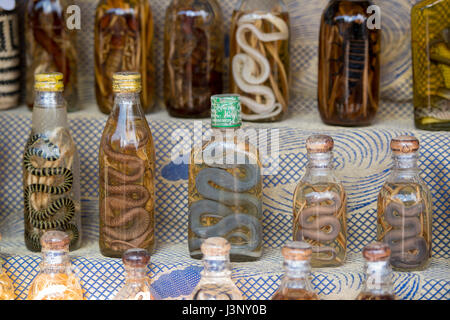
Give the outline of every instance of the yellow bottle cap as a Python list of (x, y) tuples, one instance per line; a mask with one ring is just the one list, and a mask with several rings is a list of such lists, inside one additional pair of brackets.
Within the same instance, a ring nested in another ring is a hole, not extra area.
[(113, 93), (141, 93), (141, 77), (140, 73), (136, 72), (118, 72), (113, 74)]
[(64, 89), (63, 78), (63, 74), (58, 72), (52, 72), (48, 73), (41, 73), (35, 74), (35, 91), (39, 91), (62, 92)]

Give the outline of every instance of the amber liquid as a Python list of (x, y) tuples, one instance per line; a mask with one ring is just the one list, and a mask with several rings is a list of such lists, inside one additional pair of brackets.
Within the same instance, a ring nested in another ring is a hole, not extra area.
[(373, 120), (378, 109), (380, 84), (380, 57), (381, 31), (376, 29), (371, 30), (367, 26), (367, 7), (373, 4), (369, 1), (335, 1), (330, 3), (323, 15), (321, 23), (319, 53), (318, 101), (321, 118), (327, 125), (356, 126), (369, 125)]
[(84, 300), (83, 291), (78, 279), (74, 274), (58, 273), (41, 273), (33, 281), (30, 287), (27, 299), (30, 300)]
[(141, 101), (144, 112), (148, 112), (152, 110), (155, 104), (155, 71), (153, 47), (153, 21), (152, 12), (148, 1), (140, 0), (101, 0), (97, 6), (95, 24), (95, 57), (96, 97), (98, 106), (103, 113), (109, 114), (113, 108), (114, 98), (112, 87), (113, 73), (123, 71), (133, 71), (141, 73), (142, 84)]
[[(132, 248), (142, 248), (152, 252), (155, 244), (155, 223), (154, 216), (155, 188), (154, 183), (155, 173), (155, 152), (150, 129), (145, 119), (131, 117), (127, 115), (129, 120), (126, 125), (110, 117), (107, 122), (102, 136), (99, 159), (100, 175), (100, 237), (99, 242), (101, 253), (109, 257), (121, 257), (126, 250)], [(118, 112), (126, 112), (123, 108)]]
[(10, 279), (7, 275), (7, 274), (3, 272), (3, 271), (0, 265), (0, 300), (13, 300), (15, 299), (14, 288), (12, 283)]
[(297, 289), (287, 288), (281, 291), (277, 291), (271, 299), (272, 300), (320, 300), (319, 296), (316, 293), (308, 291), (304, 289)]
[(164, 89), (165, 104), (170, 114), (176, 117), (186, 117), (201, 118), (210, 116), (210, 96), (222, 93), (223, 82), (222, 78), (223, 70), (223, 63), (224, 45), (222, 29), (223, 18), (219, 4), (214, 0), (188, 0), (186, 1), (172, 1), (166, 12), (166, 17), (164, 43), (165, 54)]
[(356, 299), (357, 300), (396, 300), (395, 296), (391, 294), (382, 294), (376, 295), (378, 294), (364, 293), (360, 293)]

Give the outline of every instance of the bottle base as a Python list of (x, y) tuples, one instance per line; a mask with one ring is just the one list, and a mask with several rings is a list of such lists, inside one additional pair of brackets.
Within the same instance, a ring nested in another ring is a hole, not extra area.
[(444, 122), (438, 122), (428, 123), (424, 124), (422, 119), (415, 121), (415, 126), (417, 129), (429, 131), (450, 131), (450, 121)]
[[(230, 262), (252, 262), (257, 261), (262, 257), (260, 256), (255, 256), (257, 257), (242, 255), (231, 254), (230, 257)], [(190, 253), (190, 257), (197, 260), (202, 260), (203, 256), (204, 255), (200, 252), (201, 253)]]
[(179, 118), (192, 119), (202, 118), (206, 118), (210, 117), (210, 111), (209, 109), (203, 112), (199, 113), (184, 113), (175, 111), (167, 108), (168, 112), (171, 117)]

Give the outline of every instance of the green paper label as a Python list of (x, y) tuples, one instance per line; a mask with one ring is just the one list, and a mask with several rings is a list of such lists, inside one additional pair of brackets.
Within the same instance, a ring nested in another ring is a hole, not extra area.
[(227, 128), (240, 127), (242, 123), (241, 120), (241, 114), (240, 95), (223, 94), (225, 95), (215, 95), (211, 97), (211, 126), (218, 128)]

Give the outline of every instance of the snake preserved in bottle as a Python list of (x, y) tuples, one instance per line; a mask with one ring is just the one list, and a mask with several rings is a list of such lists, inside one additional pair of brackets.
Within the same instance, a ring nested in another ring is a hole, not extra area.
[[(24, 168), (33, 176), (42, 177), (64, 176), (64, 182), (58, 186), (52, 186), (45, 184), (30, 184), (24, 188), (24, 199), (25, 217), (29, 222), (33, 228), (41, 230), (60, 229), (64, 231), (70, 231), (72, 235), (70, 246), (73, 246), (77, 241), (79, 237), (79, 232), (77, 226), (71, 222), (75, 214), (75, 204), (73, 200), (68, 197), (62, 197), (55, 200), (46, 208), (38, 210), (34, 209), (31, 200), (32, 193), (43, 193), (53, 195), (64, 195), (72, 189), (73, 181), (73, 176), (72, 171), (64, 167), (48, 168), (50, 167), (40, 168), (35, 168), (30, 159), (34, 156), (38, 157), (50, 162), (57, 161), (60, 157), (60, 149), (48, 139), (48, 137), (42, 134), (37, 134), (32, 136), (27, 143), (23, 161)], [(40, 234), (37, 232), (28, 233), (24, 233), (35, 251), (40, 251)], [(52, 151), (50, 155), (41, 149), (31, 147), (39, 140), (42, 140), (47, 147)], [(56, 214), (63, 208), (65, 208), (65, 214), (59, 218), (55, 218)]]

